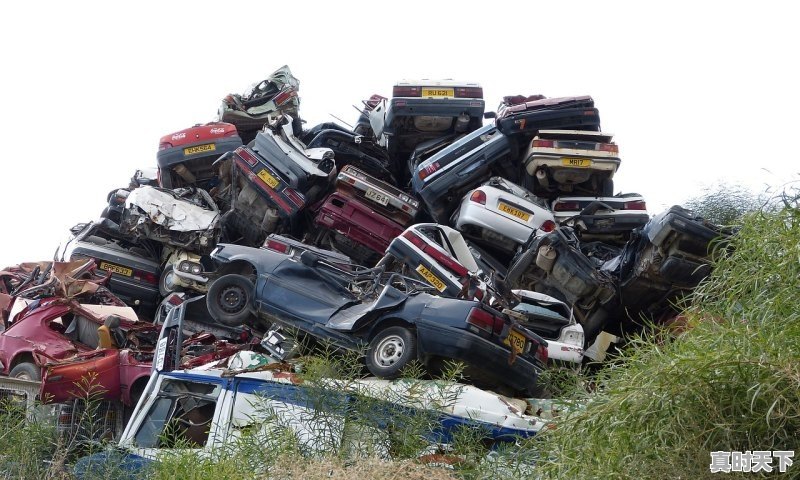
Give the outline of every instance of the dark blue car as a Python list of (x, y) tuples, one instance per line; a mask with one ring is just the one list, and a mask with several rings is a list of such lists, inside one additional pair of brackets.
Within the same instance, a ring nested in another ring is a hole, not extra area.
[(419, 360), (434, 371), (445, 358), (465, 363), (465, 374), (479, 385), (504, 386), (514, 392), (534, 394), (537, 377), (547, 361), (547, 342), (505, 314), (481, 302), (439, 297), (425, 292), (420, 282), (394, 274), (383, 274), (381, 270), (344, 265), (338, 257), (328, 258), (325, 252), (299, 249), (274, 240), (265, 248), (259, 249), (221, 243), (211, 255), (219, 266), (206, 298), (209, 311), (216, 320), (229, 326), (254, 321), (278, 324), (350, 350), (366, 349), (366, 366), (372, 374), (384, 378), (395, 378), (410, 361)]

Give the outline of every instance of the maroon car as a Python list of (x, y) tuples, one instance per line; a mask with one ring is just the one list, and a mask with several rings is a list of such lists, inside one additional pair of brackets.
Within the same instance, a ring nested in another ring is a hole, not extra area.
[(334, 192), (327, 197), (317, 211), (314, 221), (315, 225), (321, 229), (317, 232), (316, 243), (323, 246), (327, 244), (344, 253), (360, 264), (372, 264), (381, 257), (391, 241), (403, 232), (403, 226), (381, 214), (368, 204), (355, 197), (338, 192)]
[[(151, 324), (138, 321), (132, 309), (125, 307), (81, 304), (59, 298), (39, 300), (30, 304), (15, 317), (15, 321), (0, 333), (0, 374), (18, 378), (39, 380), (49, 364), (68, 360), (73, 361), (84, 360), (93, 365), (93, 370), (99, 374), (95, 381), (95, 388), (104, 390), (106, 398), (120, 399), (125, 403), (131, 403), (131, 392), (144, 387), (149, 377), (154, 344), (159, 328)], [(121, 317), (120, 327), (125, 337), (138, 346), (135, 350), (98, 349), (99, 337), (97, 330), (106, 316), (112, 313)], [(76, 380), (81, 380), (89, 370), (84, 367)], [(51, 381), (59, 380), (50, 376)], [(70, 379), (71, 386), (74, 380)]]

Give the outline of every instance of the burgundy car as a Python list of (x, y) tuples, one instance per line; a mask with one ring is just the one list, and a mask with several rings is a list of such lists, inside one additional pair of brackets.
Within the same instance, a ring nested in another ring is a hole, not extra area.
[[(144, 387), (149, 376), (154, 342), (158, 334), (158, 327), (137, 320), (133, 310), (127, 307), (79, 304), (58, 298), (40, 300), (30, 303), (0, 335), (0, 372), (11, 377), (35, 380), (40, 380), (48, 365), (69, 359), (74, 360), (76, 356), (93, 364), (95, 370), (100, 374), (94, 383), (105, 392), (104, 397), (120, 399), (125, 403), (131, 403), (131, 391)], [(98, 328), (109, 313), (121, 316), (120, 328), (128, 339), (136, 338), (139, 347), (135, 350), (97, 349), (99, 342)], [(71, 386), (75, 380), (80, 380), (80, 376), (69, 380)], [(84, 377), (87, 371), (84, 366), (80, 371)], [(51, 375), (50, 381), (58, 380)]]

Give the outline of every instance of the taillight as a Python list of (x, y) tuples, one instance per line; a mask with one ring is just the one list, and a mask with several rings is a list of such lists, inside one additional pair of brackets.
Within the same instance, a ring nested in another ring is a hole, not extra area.
[(183, 303), (183, 298), (179, 295), (174, 293), (167, 297), (167, 302), (172, 305), (174, 306), (178, 306)]
[(613, 143), (601, 143), (597, 146), (596, 150), (604, 151), (614, 153), (618, 153), (618, 145), (617, 145)]
[(545, 364), (547, 363), (548, 359), (548, 351), (546, 347), (540, 343), (534, 355), (535, 358), (541, 362)]
[(551, 140), (546, 140), (536, 139), (532, 141), (532, 148), (555, 148), (555, 141)]
[(626, 210), (646, 210), (646, 205), (645, 201), (633, 201), (629, 202), (625, 202), (623, 205), (623, 209)]
[(273, 239), (268, 238), (265, 244), (265, 248), (279, 252), (279, 253), (288, 254), (289, 250), (289, 245), (286, 244)]
[(472, 307), (466, 320), (466, 323), (488, 333), (501, 334), (504, 324), (502, 320), (487, 312), (479, 307)]
[(393, 86), (393, 97), (417, 97), (421, 96), (421, 87), (417, 86)]
[(547, 221), (543, 222), (539, 229), (545, 232), (552, 232), (556, 227), (556, 223), (551, 220), (545, 220)]
[(470, 201), (483, 205), (487, 204), (486, 203), (486, 193), (481, 190), (475, 190), (470, 196)]
[(432, 257), (435, 261), (453, 272), (459, 277), (464, 277), (468, 275), (468, 270), (462, 265), (447, 255), (443, 253), (436, 248), (430, 245), (414, 233), (410, 231), (406, 231), (402, 236), (407, 239), (424, 253)]
[(236, 154), (251, 166), (255, 166), (259, 161), (257, 157), (253, 153), (244, 147), (240, 147), (235, 150), (235, 154)]
[(424, 180), (426, 178), (431, 174), (435, 172), (440, 168), (440, 164), (438, 162), (434, 162), (420, 170), (418, 174), (420, 180)]
[(167, 142), (162, 142), (159, 144), (158, 151), (170, 148), (174, 147), (173, 146), (171, 143)]
[(558, 202), (553, 206), (553, 210), (558, 212), (563, 211), (576, 211), (581, 209), (579, 202)]
[(289, 188), (284, 188), (283, 192), (295, 205), (301, 208), (305, 205), (305, 199), (300, 193), (293, 189)]
[(273, 101), (276, 106), (280, 106), (284, 104), (293, 98), (297, 96), (297, 93), (294, 88), (290, 87), (291, 88), (286, 88), (278, 93), (273, 99)]
[(481, 87), (456, 87), (454, 90), (454, 96), (462, 98), (483, 98), (483, 91)]
[(136, 280), (153, 285), (157, 285), (159, 282), (159, 276), (155, 274), (148, 272), (133, 270), (133, 278)]

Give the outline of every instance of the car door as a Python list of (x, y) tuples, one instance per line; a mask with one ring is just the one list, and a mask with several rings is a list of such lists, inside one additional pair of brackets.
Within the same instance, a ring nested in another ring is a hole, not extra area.
[(40, 391), (40, 398), (47, 403), (59, 403), (74, 398), (93, 399), (102, 398), (112, 400), (118, 400), (121, 394), (120, 385), (120, 361), (119, 349), (104, 349), (79, 354), (72, 358), (61, 362), (45, 365)]

